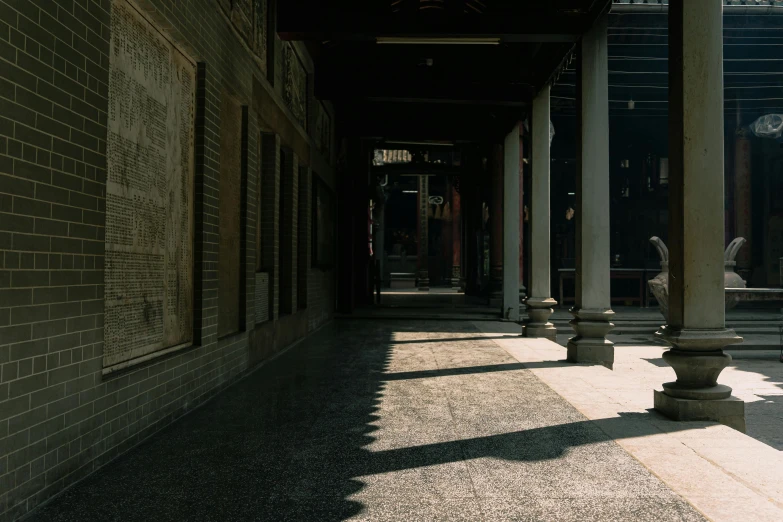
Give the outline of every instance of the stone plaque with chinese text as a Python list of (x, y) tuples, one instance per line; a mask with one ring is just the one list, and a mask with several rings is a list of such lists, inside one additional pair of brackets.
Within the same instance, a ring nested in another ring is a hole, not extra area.
[(107, 158), (105, 285), (105, 335), (104, 366), (110, 366), (191, 341), (193, 333), (193, 207), (195, 66), (148, 22), (128, 0), (113, 0), (111, 26)]

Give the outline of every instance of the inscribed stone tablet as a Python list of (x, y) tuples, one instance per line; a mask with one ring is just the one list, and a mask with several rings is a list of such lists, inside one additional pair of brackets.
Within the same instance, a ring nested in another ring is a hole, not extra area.
[(109, 366), (191, 341), (193, 326), (193, 162), (195, 83), (195, 66), (181, 53), (126, 0), (113, 0), (111, 26), (107, 160), (105, 299), (105, 335), (104, 366)]
[(282, 55), (283, 85), (283, 98), (286, 104), (289, 108), (298, 122), (304, 127), (306, 119), (307, 74), (307, 71), (299, 58), (293, 46), (290, 42), (285, 42)]

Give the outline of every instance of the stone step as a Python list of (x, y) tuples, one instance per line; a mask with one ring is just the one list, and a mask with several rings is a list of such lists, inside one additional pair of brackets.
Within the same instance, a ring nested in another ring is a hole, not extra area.
[[(734, 328), (735, 332), (741, 337), (754, 336), (770, 336), (776, 338), (780, 337), (780, 329), (764, 329)], [(627, 328), (617, 327), (612, 330), (612, 335), (653, 335), (657, 330), (657, 328)], [(554, 324), (558, 331), (567, 332), (573, 331), (572, 327), (567, 324)]]

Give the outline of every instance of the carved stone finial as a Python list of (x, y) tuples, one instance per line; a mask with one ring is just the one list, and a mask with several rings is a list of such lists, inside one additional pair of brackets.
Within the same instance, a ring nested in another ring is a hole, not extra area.
[(741, 237), (736, 237), (726, 248), (724, 254), (724, 262), (726, 266), (736, 266), (735, 258), (740, 248), (747, 242), (745, 238)]
[(664, 271), (668, 271), (669, 254), (668, 249), (664, 242), (657, 236), (650, 237), (650, 242), (654, 245), (659, 254), (661, 267)]

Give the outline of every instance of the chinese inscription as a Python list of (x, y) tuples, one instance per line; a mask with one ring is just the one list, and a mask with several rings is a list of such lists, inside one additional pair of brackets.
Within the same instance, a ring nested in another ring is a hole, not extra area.
[(314, 103), (315, 117), (315, 139), (317, 147), (327, 162), (331, 161), (331, 116), (323, 105), (323, 102), (318, 101)]
[(283, 71), (283, 97), (286, 104), (292, 112), (296, 120), (305, 128), (306, 110), (307, 82), (307, 75), (306, 70), (296, 53), (293, 46), (290, 42), (285, 42), (283, 53), (282, 67)]
[(110, 58), (107, 160), (105, 302), (106, 308), (104, 365), (109, 366), (190, 341), (192, 337), (193, 283), (192, 262), (193, 225), (193, 158), (195, 86), (195, 67), (175, 48), (126, 0), (114, 0), (112, 8)]
[(263, 72), (267, 73), (267, 54), (269, 34), (268, 27), (269, 19), (268, 12), (268, 0), (219, 0), (220, 5), (238, 32), (255, 54)]

